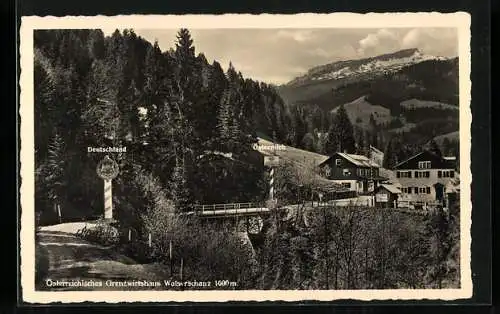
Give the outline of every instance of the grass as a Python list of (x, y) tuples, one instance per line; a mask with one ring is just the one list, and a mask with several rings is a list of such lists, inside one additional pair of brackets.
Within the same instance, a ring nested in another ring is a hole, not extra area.
[[(389, 109), (378, 105), (373, 105), (364, 98), (367, 96), (363, 96), (353, 101), (343, 105), (351, 122), (365, 129), (369, 128), (370, 124), (370, 115), (373, 115), (374, 119), (378, 124), (383, 123), (387, 123), (391, 121), (392, 117)], [(338, 107), (334, 109), (333, 108), (332, 112), (337, 112)], [(356, 122), (359, 118), (362, 122)]]
[[(284, 160), (290, 161), (296, 163), (304, 165), (312, 162), (316, 165), (328, 159), (329, 156), (324, 155), (304, 150), (284, 145), (286, 149), (282, 150), (276, 150), (275, 154)], [(260, 145), (271, 145), (275, 144), (270, 140), (267, 140), (259, 136), (258, 143)], [(262, 151), (263, 154), (267, 155), (271, 155), (272, 151)]]

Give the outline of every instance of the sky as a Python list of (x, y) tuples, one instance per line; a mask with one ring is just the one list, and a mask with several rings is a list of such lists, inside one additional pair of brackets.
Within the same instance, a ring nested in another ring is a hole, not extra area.
[[(375, 29), (341, 29), (337, 28), (309, 29), (190, 29), (194, 42), (196, 54), (203, 52), (209, 62), (217, 60), (225, 70), (230, 62), (246, 77), (273, 84), (283, 84), (298, 76), (305, 74), (312, 67), (337, 61), (363, 58), (393, 52), (407, 48), (417, 48), (423, 53), (437, 56), (452, 57), (457, 56), (458, 43), (457, 30), (452, 28), (415, 28), (397, 29), (393, 28)], [(153, 43), (156, 39), (162, 51), (167, 50), (175, 45), (177, 29), (134, 29), (135, 33)]]

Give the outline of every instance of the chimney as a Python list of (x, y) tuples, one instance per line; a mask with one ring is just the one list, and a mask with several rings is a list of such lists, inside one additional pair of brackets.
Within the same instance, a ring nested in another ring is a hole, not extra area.
[(344, 148), (343, 153), (347, 154), (347, 150), (345, 149)]

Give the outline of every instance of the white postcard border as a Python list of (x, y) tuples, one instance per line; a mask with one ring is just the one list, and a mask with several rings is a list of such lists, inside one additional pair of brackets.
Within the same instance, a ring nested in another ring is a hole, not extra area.
[[(241, 301), (301, 301), (305, 300), (328, 301), (343, 299), (367, 300), (454, 300), (472, 297), (471, 250), (471, 184), (472, 176), (470, 167), (471, 153), (471, 135), (470, 130), (472, 118), (470, 105), (471, 95), (470, 68), (470, 16), (467, 12), (445, 13), (431, 12), (433, 13), (376, 13), (362, 14), (348, 13), (279, 15), (265, 14), (258, 15), (242, 14), (208, 15), (177, 15), (81, 16), (56, 17), (52, 16), (39, 17), (35, 16), (22, 17), (20, 32), (20, 63), (21, 67), (20, 84), (20, 142), (21, 181), (20, 192), (21, 215), (20, 250), (21, 288), (23, 301), (28, 303), (79, 302), (212, 302)], [(195, 291), (87, 291), (55, 292), (35, 291), (35, 277), (34, 178), (34, 120), (33, 105), (34, 101), (33, 84), (33, 30), (38, 29), (85, 29), (92, 28), (115, 29), (129, 28), (138, 29), (164, 29), (182, 27), (194, 29), (233, 28), (395, 28), (418, 27), (452, 27), (458, 30), (459, 73), (460, 91), (459, 99), (460, 105), (460, 181), (461, 197), (460, 204), (461, 258), (460, 262), (461, 284), (459, 289), (431, 289), (363, 290), (291, 290)]]

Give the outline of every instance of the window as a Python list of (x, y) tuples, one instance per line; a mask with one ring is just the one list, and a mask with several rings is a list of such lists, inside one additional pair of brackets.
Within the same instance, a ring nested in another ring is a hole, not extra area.
[(325, 174), (328, 178), (331, 174), (331, 170), (330, 167), (326, 167), (325, 170)]
[(430, 172), (428, 171), (415, 171), (415, 178), (429, 178), (430, 176)]
[[(398, 171), (396, 175), (397, 175), (397, 177), (407, 178), (411, 178), (412, 176), (412, 171)], [(415, 172), (415, 176), (417, 176), (417, 172)]]
[(431, 162), (429, 161), (422, 161), (418, 162), (418, 168), (421, 169), (430, 169), (431, 167)]
[(415, 194), (419, 194), (419, 190), (418, 187), (414, 187), (414, 192)]
[(341, 164), (341, 159), (336, 159), (335, 161), (335, 165), (338, 166), (342, 165)]
[(407, 189), (407, 193), (410, 194), (412, 193), (412, 191), (411, 187), (408, 187)]
[(345, 188), (346, 188), (350, 189), (351, 187), (351, 183), (349, 182), (345, 182), (347, 183), (342, 183), (342, 187)]
[(432, 193), (430, 191), (430, 187), (426, 187), (426, 193), (428, 194)]
[(443, 171), (438, 171), (438, 176), (439, 178), (443, 177), (446, 178), (450, 177), (453, 178), (454, 176), (454, 171), (452, 170), (445, 170)]
[(425, 187), (421, 187), (420, 189), (419, 187), (419, 193), (423, 194), (426, 193), (426, 188)]
[(343, 174), (344, 176), (348, 176), (350, 173), (349, 169), (343, 169)]

